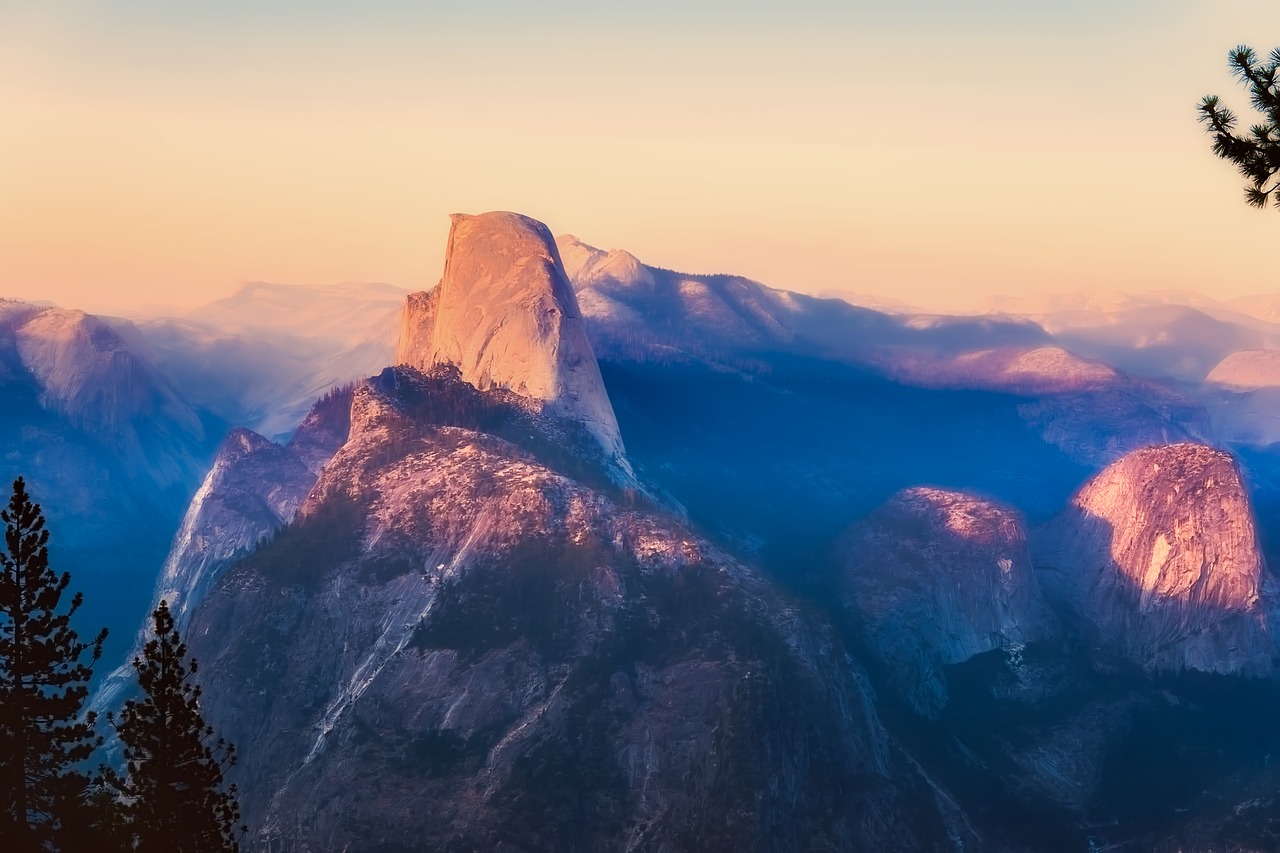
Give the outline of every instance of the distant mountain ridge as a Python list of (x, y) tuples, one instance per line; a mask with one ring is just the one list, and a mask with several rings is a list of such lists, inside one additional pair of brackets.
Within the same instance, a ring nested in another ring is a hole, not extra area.
[(57, 568), (73, 572), (75, 587), (85, 593), (84, 624), (111, 628), (106, 653), (114, 656), (143, 613), (147, 593), (184, 505), (195, 490), (221, 425), (189, 401), (183, 389), (165, 377), (156, 357), (134, 326), (78, 311), (0, 299), (0, 482), (6, 486), (21, 475), (46, 514)]

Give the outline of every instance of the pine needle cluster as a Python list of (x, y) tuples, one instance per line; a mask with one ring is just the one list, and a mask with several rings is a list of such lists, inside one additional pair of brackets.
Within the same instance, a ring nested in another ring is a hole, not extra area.
[(1228, 63), (1234, 76), (1248, 89), (1252, 106), (1264, 118), (1261, 122), (1250, 126), (1247, 132), (1238, 132), (1239, 118), (1214, 95), (1206, 96), (1198, 106), (1199, 120), (1213, 139), (1213, 153), (1233, 163), (1248, 182), (1245, 188), (1245, 201), (1254, 207), (1264, 208), (1272, 199), (1280, 209), (1280, 181), (1277, 177), (1280, 173), (1280, 47), (1274, 50), (1262, 61), (1251, 47), (1241, 45), (1229, 52)]

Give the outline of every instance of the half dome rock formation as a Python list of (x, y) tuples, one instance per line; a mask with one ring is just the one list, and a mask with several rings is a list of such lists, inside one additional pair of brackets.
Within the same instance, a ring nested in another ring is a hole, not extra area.
[(1134, 450), (1098, 474), (1076, 494), (1067, 508), (1036, 534), (1035, 551), (1036, 571), (1047, 593), (1076, 620), (1086, 638), (1149, 669), (1172, 670), (1190, 669), (1218, 673), (1266, 674), (1273, 669), (1276, 649), (1268, 616), (1276, 593), (1260, 552), (1253, 514), (1237, 465), (1229, 454), (1206, 446), (1182, 443)]
[(1016, 510), (961, 492), (918, 486), (900, 492), (845, 534), (840, 543), (845, 567), (845, 601), (858, 615), (867, 644), (885, 666), (890, 681), (921, 714), (936, 715), (947, 702), (947, 688), (942, 666), (966, 661), (979, 654), (1044, 638), (1049, 633), (1049, 621), (1032, 568), (1024, 525)]
[(574, 294), (552, 235), (543, 223), (514, 213), (494, 212), (474, 216), (454, 214), (443, 277), (434, 293), (410, 295), (406, 308), (396, 360), (424, 371), (444, 362), (458, 366), (462, 379), (482, 390), (504, 388), (541, 403), (548, 414), (581, 422), (609, 456), (629, 471), (618, 426)]

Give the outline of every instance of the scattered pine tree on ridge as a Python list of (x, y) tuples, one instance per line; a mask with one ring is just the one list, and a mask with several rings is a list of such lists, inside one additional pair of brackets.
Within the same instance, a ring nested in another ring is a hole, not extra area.
[(125, 776), (104, 767), (104, 782), (124, 802), (125, 820), (132, 842), (130, 849), (143, 853), (211, 853), (237, 850), (240, 814), (234, 784), (223, 791), (223, 770), (235, 763), (234, 747), (221, 738), (214, 739), (213, 729), (205, 724), (199, 709), (200, 687), (188, 681), (198, 671), (195, 659), (184, 665), (186, 652), (165, 600), (153, 613), (155, 635), (145, 646), (142, 656), (133, 661), (144, 698), (127, 702), (119, 715), (109, 717), (124, 748)]

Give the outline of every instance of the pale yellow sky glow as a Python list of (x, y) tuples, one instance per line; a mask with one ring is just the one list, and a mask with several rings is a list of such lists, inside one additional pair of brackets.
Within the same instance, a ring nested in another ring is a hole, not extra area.
[(552, 3), (544, 21), (495, 1), (483, 13), (503, 22), (405, 12), (401, 3), (323, 4), (327, 17), (313, 21), (306, 5), (265, 18), (250, 4), (55, 2), (32, 9), (0, 0), (0, 294), (118, 313), (155, 303), (191, 306), (227, 294), (243, 280), (294, 282), (378, 281), (423, 288), (440, 275), (449, 212), (511, 208), (596, 245), (627, 248), (649, 263), (691, 271), (740, 273), (775, 286), (809, 292), (878, 294), (932, 307), (953, 308), (975, 293), (1031, 293), (1081, 288), (1191, 288), (1222, 296), (1280, 289), (1273, 267), (1280, 212), (1248, 209), (1231, 166), (1212, 157), (1193, 108), (1211, 91), (1244, 103), (1225, 67), (1226, 50), (1242, 41), (1264, 51), (1280, 45), (1280, 7), (1253, 2), (1089, 4), (1040, 14), (1007, 2), (975, 3), (961, 20), (941, 2), (906, 4), (913, 12), (884, 13), (871, 4), (807, 5), (796, 19), (779, 20), (747, 5), (723, 5), (702, 18), (658, 2), (643, 17)]

